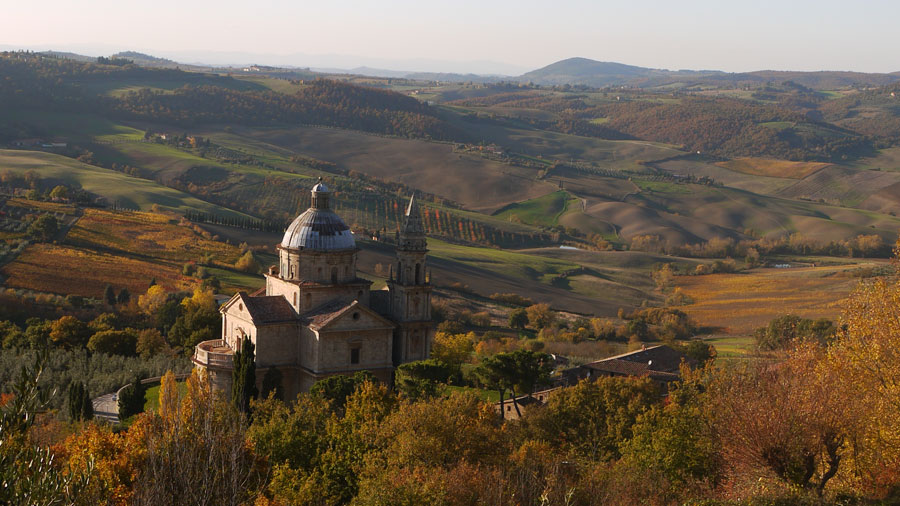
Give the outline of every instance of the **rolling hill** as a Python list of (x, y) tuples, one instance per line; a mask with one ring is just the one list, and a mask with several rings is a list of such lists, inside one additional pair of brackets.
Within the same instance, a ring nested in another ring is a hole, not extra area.
[(804, 72), (796, 71), (759, 71), (739, 73), (730, 73), (712, 70), (682, 70), (674, 71), (641, 67), (612, 62), (604, 62), (583, 58), (569, 58), (526, 73), (516, 78), (519, 82), (530, 82), (542, 85), (579, 85), (599, 88), (622, 85), (647, 88), (674, 84), (678, 83), (684, 86), (726, 84), (735, 86), (744, 85), (758, 85), (770, 82), (791, 81), (801, 85), (816, 89), (831, 89), (856, 85), (883, 86), (900, 81), (898, 73), (885, 74), (835, 71)]

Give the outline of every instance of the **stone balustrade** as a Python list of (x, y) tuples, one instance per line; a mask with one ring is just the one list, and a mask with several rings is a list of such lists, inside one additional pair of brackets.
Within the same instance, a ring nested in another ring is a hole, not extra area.
[(233, 368), (233, 350), (226, 344), (224, 340), (219, 339), (201, 342), (195, 349), (193, 360), (196, 364), (207, 367), (229, 368)]

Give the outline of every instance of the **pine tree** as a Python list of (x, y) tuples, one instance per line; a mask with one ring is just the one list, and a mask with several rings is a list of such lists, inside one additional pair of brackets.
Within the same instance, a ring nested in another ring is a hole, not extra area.
[(130, 300), (130, 292), (126, 289), (128, 288), (122, 288), (117, 297), (117, 302), (120, 304), (126, 304), (131, 301)]
[(234, 352), (233, 363), (232, 401), (236, 408), (242, 412), (249, 413), (250, 409), (250, 399), (258, 397), (258, 391), (256, 386), (254, 345), (247, 335), (242, 341), (240, 351)]

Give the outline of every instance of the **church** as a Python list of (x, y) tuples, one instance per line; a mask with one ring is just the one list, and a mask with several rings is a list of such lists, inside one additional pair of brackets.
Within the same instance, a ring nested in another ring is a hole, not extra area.
[(357, 276), (358, 249), (352, 232), (342, 219), (330, 209), (331, 192), (321, 180), (312, 188), (312, 205), (291, 223), (278, 246), (279, 263), (270, 267), (265, 275), (265, 288), (255, 293), (238, 292), (220, 307), (222, 318), (222, 335), (220, 339), (198, 343), (193, 356), (194, 366), (206, 370), (214, 388), (231, 392), (233, 356), (247, 336), (254, 344), (258, 387), (267, 371), (273, 368), (280, 372), (285, 399), (293, 399), (298, 393), (308, 391), (317, 380), (333, 375), (369, 370), (381, 381), (390, 383), (395, 367), (403, 363), (429, 358), (433, 332), (430, 298), (430, 275), (426, 275), (427, 243), (421, 216), (414, 196), (410, 200), (397, 236), (396, 257), (386, 289), (370, 290), (372, 282)]

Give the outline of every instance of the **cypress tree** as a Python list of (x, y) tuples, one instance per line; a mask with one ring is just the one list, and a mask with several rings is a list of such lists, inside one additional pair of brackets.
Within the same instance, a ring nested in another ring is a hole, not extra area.
[(104, 291), (104, 299), (108, 305), (113, 306), (115, 305), (117, 300), (115, 292), (112, 286), (108, 284)]
[(93, 407), (89, 392), (83, 386), (82, 392), (81, 415), (81, 419), (86, 421), (93, 419)]
[(82, 403), (82, 393), (84, 389), (84, 385), (80, 382), (73, 381), (69, 386), (68, 392), (67, 411), (70, 420), (76, 421), (81, 419)]
[(254, 345), (247, 335), (242, 341), (240, 351), (234, 352), (233, 363), (232, 402), (238, 410), (244, 413), (249, 413), (250, 409), (250, 399), (258, 397), (258, 391), (256, 386), (255, 367)]
[(136, 414), (143, 412), (145, 399), (146, 387), (141, 382), (141, 378), (137, 377), (127, 388), (123, 389), (118, 399), (118, 411), (120, 419), (124, 419)]
[(85, 420), (89, 420), (93, 418), (93, 409), (89, 393), (82, 382), (72, 382), (69, 387), (68, 393), (67, 412), (70, 420), (74, 421)]

